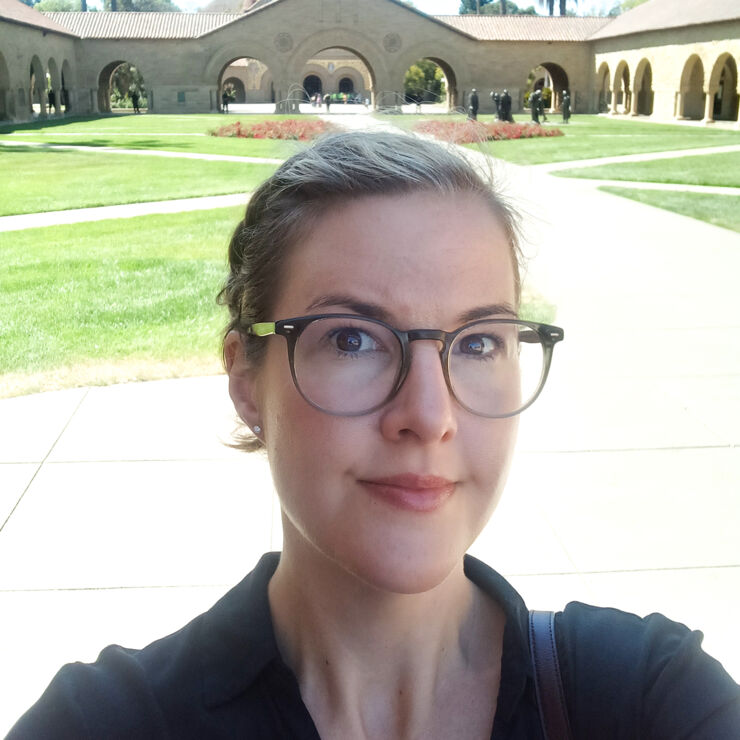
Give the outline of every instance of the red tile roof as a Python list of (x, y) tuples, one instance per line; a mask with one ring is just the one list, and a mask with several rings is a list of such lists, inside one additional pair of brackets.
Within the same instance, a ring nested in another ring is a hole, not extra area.
[(0, 19), (57, 33), (69, 36), (74, 34), (69, 29), (49, 18), (44, 14), (16, 0), (0, 0)]
[(434, 17), (438, 20), (479, 40), (496, 41), (557, 41), (574, 42), (587, 40), (590, 36), (609, 23), (613, 19), (602, 17), (547, 16), (511, 15), (445, 15)]
[(50, 12), (43, 14), (54, 23), (61, 24), (74, 34), (83, 38), (108, 39), (179, 39), (196, 38), (244, 17), (241, 13), (130, 12)]
[(674, 0), (651, 0), (615, 18), (609, 25), (595, 33), (591, 38), (594, 40), (650, 31), (740, 19), (740, 2), (736, 0), (701, 0), (701, 2), (689, 2), (685, 0), (679, 3)]

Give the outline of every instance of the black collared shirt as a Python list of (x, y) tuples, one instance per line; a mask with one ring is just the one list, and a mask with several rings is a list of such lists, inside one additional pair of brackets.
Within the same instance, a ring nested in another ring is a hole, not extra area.
[[(38, 702), (16, 723), (7, 740), (58, 738), (177, 738), (319, 739), (319, 735), (301, 698), (297, 679), (281, 659), (274, 634), (266, 587), (280, 560), (277, 552), (264, 555), (254, 571), (206, 612), (175, 633), (137, 651), (110, 645), (93, 664), (69, 664), (60, 670)], [(574, 738), (588, 740), (639, 738), (735, 740), (740, 737), (740, 689), (717, 662), (700, 650), (702, 635), (655, 613), (647, 618), (572, 602), (557, 617), (558, 649)], [(522, 599), (503, 577), (473, 557), (465, 556), (465, 575), (500, 604), (506, 614), (501, 681), (492, 736), (497, 740), (541, 740), (542, 735), (532, 680), (527, 633), (527, 609)]]

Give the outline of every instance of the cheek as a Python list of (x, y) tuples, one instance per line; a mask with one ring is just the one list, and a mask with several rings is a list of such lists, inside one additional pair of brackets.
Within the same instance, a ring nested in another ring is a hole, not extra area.
[(482, 420), (481, 424), (474, 425), (462, 439), (464, 454), (471, 477), (485, 494), (486, 491), (497, 501), (508, 476), (517, 437), (519, 416), (506, 419)]

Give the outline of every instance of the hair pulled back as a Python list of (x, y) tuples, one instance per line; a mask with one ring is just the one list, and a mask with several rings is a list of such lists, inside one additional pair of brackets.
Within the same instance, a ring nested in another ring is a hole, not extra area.
[[(252, 323), (279, 319), (270, 314), (280, 290), (285, 259), (328, 210), (347, 200), (378, 195), (398, 195), (422, 191), (446, 195), (463, 193), (481, 197), (498, 217), (509, 241), (515, 278), (515, 295), (518, 303), (520, 292), (518, 215), (495, 190), (490, 177), (484, 177), (474, 164), (453, 148), (407, 134), (379, 132), (347, 132), (321, 136), (309, 147), (286, 160), (255, 192), (248, 203), (244, 217), (233, 232), (228, 251), (229, 274), (218, 296), (219, 303), (228, 307), (229, 319), (223, 338), (233, 329), (245, 334), (244, 328)], [(265, 341), (254, 341), (244, 335), (248, 362), (258, 364), (265, 349)], [(237, 445), (245, 450), (260, 447), (258, 440), (245, 437)]]

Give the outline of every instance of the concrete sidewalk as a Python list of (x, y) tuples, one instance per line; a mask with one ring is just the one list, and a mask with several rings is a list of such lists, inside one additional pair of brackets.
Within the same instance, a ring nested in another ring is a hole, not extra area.
[[(556, 348), (553, 369), (542, 397), (522, 416), (519, 449), (504, 500), (472, 550), (510, 578), (533, 608), (558, 609), (572, 598), (646, 614), (658, 610), (706, 633), (705, 647), (740, 679), (740, 646), (735, 636), (740, 612), (740, 314), (736, 283), (740, 268), (739, 234), (600, 192), (580, 182), (500, 163), (498, 173), (526, 217), (528, 265), (524, 282), (557, 306), (556, 322), (566, 329), (566, 340)], [(186, 623), (244, 575), (263, 551), (281, 545), (278, 511), (265, 461), (225, 447), (233, 423), (224, 377), (213, 377), (62, 391), (0, 401), (0, 665), (0, 734), (40, 694), (58, 666), (69, 660), (91, 660), (111, 641), (138, 647)]]

